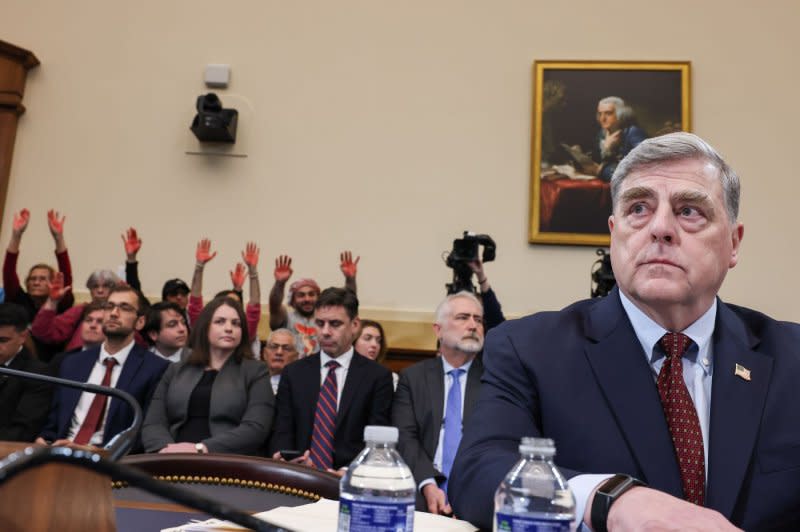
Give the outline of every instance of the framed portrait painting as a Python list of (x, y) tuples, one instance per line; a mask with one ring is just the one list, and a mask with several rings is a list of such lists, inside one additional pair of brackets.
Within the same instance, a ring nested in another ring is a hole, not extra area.
[(609, 242), (608, 218), (611, 213), (610, 179), (620, 160), (644, 139), (676, 131), (690, 131), (690, 62), (626, 62), (538, 61), (534, 65), (534, 86), (529, 241), (535, 243), (608, 246)]

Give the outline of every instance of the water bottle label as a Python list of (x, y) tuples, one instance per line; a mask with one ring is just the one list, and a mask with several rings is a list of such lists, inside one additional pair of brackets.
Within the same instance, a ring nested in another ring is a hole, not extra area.
[(571, 519), (548, 519), (522, 516), (498, 512), (496, 515), (496, 530), (499, 532), (569, 532), (572, 521)]
[(375, 531), (398, 532), (413, 532), (414, 504), (405, 502), (389, 503), (366, 501), (355, 501), (340, 499), (339, 514), (339, 530), (346, 530), (352, 532), (368, 532)]

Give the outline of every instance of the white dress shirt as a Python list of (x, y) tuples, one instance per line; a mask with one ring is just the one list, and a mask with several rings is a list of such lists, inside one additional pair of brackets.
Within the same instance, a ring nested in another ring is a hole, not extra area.
[(277, 395), (278, 388), (280, 380), (281, 374), (276, 374), (278, 375), (274, 375), (270, 376), (270, 379), (271, 385), (274, 395)]
[[(106, 343), (102, 344), (99, 355), (86, 382), (90, 384), (100, 385), (106, 372), (106, 367), (104, 363), (107, 358), (114, 358), (117, 362), (112, 371), (109, 387), (115, 387), (126, 360), (135, 343), (133, 340), (113, 356), (106, 351)], [(96, 394), (89, 392), (82, 392), (72, 416), (70, 427), (67, 438), (73, 440), (78, 433), (89, 411)], [(108, 397), (106, 407), (99, 430), (90, 438), (89, 445), (102, 445), (108, 410)]]
[(320, 352), (320, 358), (321, 362), (320, 371), (320, 385), (321, 387), (329, 371), (326, 365), (329, 361), (335, 360), (340, 366), (335, 370), (335, 374), (337, 382), (337, 413), (341, 399), (342, 391), (344, 387), (349, 369), (350, 364), (354, 355), (354, 349), (351, 347), (348, 351), (335, 358), (331, 357), (323, 351)]
[[(697, 411), (704, 444), (706, 479), (708, 474), (708, 451), (710, 416), (710, 405), (713, 369), (713, 346), (711, 342), (714, 330), (717, 308), (716, 298), (710, 308), (697, 320), (681, 332), (689, 337), (693, 342), (682, 359), (684, 381)], [(620, 291), (619, 295), (624, 309), (639, 340), (655, 381), (665, 359), (664, 352), (656, 346), (661, 337), (668, 332), (643, 312)], [(588, 499), (594, 489), (615, 473), (577, 475), (568, 481), (576, 500), (576, 515), (582, 520)]]

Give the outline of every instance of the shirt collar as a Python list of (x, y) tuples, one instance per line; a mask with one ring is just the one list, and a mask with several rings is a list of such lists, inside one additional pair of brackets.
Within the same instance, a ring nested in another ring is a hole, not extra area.
[(4, 363), (4, 366), (9, 367), (10, 367), (10, 365), (24, 348), (24, 346), (20, 346), (17, 352), (8, 360)]
[(131, 342), (115, 354), (113, 355), (107, 352), (105, 341), (101, 346), (98, 361), (102, 366), (107, 358), (114, 358), (117, 362), (120, 367), (124, 365), (132, 349), (136, 342), (132, 340)]
[[(449, 363), (444, 356), (440, 355), (440, 359), (441, 358), (444, 370), (444, 374), (447, 375), (449, 371), (456, 368)], [(471, 366), (474, 360), (474, 358), (467, 362), (457, 369), (463, 369), (465, 374), (468, 373)]]
[[(663, 352), (659, 349), (654, 349), (657, 343), (668, 331), (649, 317), (634, 304), (623, 292), (619, 290), (619, 295), (624, 309), (631, 323), (649, 364), (664, 356)], [(696, 358), (697, 352), (709, 352), (708, 347), (712, 338), (716, 319), (717, 305), (716, 297), (711, 306), (703, 315), (681, 332), (689, 337), (695, 345), (691, 348), (688, 358)]]
[(334, 360), (340, 364), (340, 366), (347, 370), (352, 360), (354, 353), (353, 346), (348, 351), (342, 354), (335, 358), (331, 357), (323, 351), (320, 351), (321, 366), (323, 369), (329, 361)]

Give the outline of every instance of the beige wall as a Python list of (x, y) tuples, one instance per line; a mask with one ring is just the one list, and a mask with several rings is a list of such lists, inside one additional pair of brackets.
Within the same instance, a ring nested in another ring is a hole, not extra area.
[[(383, 318), (424, 319), (442, 296), (450, 273), (439, 258), (464, 228), (490, 233), (498, 243), (498, 259), (486, 269), (509, 315), (559, 308), (588, 294), (593, 247), (530, 246), (527, 241), (531, 119), (531, 66), (535, 59), (691, 60), (694, 131), (714, 143), (744, 178), (742, 216), (746, 228), (741, 262), (725, 283), (722, 297), (787, 319), (800, 320), (794, 289), (799, 253), (795, 238), (798, 193), (796, 88), (800, 83), (796, 59), (800, 3), (791, 0), (741, 6), (725, 1), (607, 2), (608, 13), (599, 13), (598, 2), (474, 1), (239, 1), (226, 4), (204, 0), (116, 2), (3, 0), (0, 38), (34, 51), (43, 64), (30, 75), (25, 102), (29, 110), (21, 121), (0, 245), (7, 244), (12, 211), (28, 206), (35, 216), (23, 243), (21, 269), (52, 254), (44, 214), (52, 206), (67, 212), (67, 238), (79, 287), (92, 268), (122, 264), (121, 231), (135, 224), (145, 241), (140, 257), (144, 290), (157, 294), (166, 276), (191, 277), (195, 240), (208, 235), (220, 253), (207, 270), (206, 293), (228, 286), (227, 276), (247, 238), (261, 244), (266, 298), (274, 255), (292, 254), (296, 276), (315, 276), (323, 286), (341, 282), (337, 253), (350, 248), (361, 255), (359, 286), (363, 308)], [(214, 158), (184, 154), (194, 144), (189, 128), (206, 63), (231, 63), (232, 85), (219, 96), (242, 113), (237, 149), (247, 158)]]

